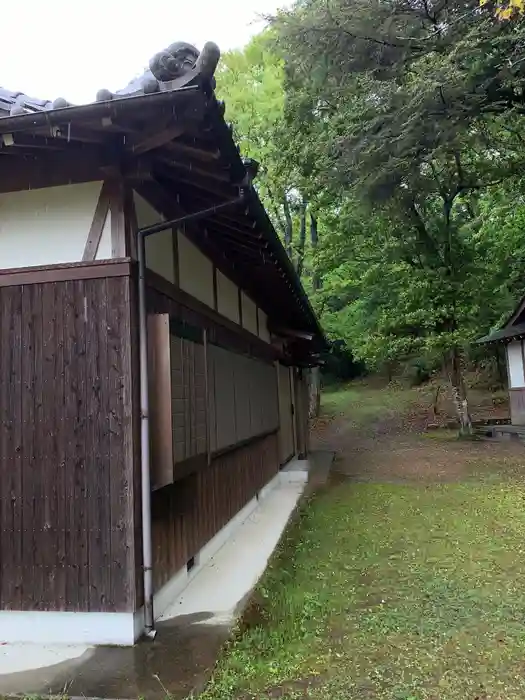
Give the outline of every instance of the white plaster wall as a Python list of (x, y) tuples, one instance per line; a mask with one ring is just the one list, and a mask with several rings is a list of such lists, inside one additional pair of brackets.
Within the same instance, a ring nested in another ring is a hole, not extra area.
[(268, 328), (268, 318), (266, 314), (259, 308), (257, 309), (259, 320), (259, 337), (266, 342), (270, 343), (271, 339), (270, 334)]
[(242, 323), (243, 327), (257, 336), (257, 308), (254, 302), (243, 292), (241, 293), (242, 305)]
[(229, 319), (238, 324), (240, 323), (239, 308), (239, 294), (238, 287), (231, 280), (217, 269), (217, 292), (218, 312)]
[[(172, 232), (171, 230), (166, 230), (153, 235), (146, 238), (145, 244), (146, 254), (146, 263), (148, 268), (172, 282), (176, 284), (175, 262)], [(142, 197), (138, 193), (134, 192), (134, 200), (138, 227), (141, 228), (159, 223), (165, 218), (158, 212)]]
[(183, 233), (178, 232), (179, 281), (180, 287), (185, 291), (202, 302), (213, 308), (214, 304), (213, 273), (213, 264)]
[[(101, 181), (0, 194), (0, 268), (13, 268), (46, 265), (81, 261), (102, 185)], [(108, 216), (105, 234), (99, 248), (97, 258), (111, 257), (111, 246), (109, 222)]]
[(509, 373), (509, 382), (510, 388), (520, 388), (525, 386), (525, 378), (523, 362), (522, 345), (521, 341), (508, 343), (507, 350)]

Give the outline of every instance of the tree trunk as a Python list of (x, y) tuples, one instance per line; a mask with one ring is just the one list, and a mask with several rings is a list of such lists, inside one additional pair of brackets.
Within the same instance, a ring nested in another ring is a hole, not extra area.
[(314, 255), (313, 265), (314, 267), (312, 281), (313, 289), (316, 291), (321, 288), (321, 282), (319, 274), (317, 267), (317, 261), (315, 258), (315, 253), (318, 246), (318, 232), (317, 219), (311, 212), (310, 217), (310, 233), (311, 245)]
[(506, 363), (504, 354), (506, 351), (505, 347), (495, 343), (495, 353), (498, 375), (499, 383), (503, 389), (507, 387), (507, 376)]
[(310, 372), (309, 391), (309, 417), (310, 419), (318, 417), (320, 413), (320, 398), (321, 394), (320, 389), (320, 371), (319, 367), (313, 367)]
[(293, 227), (293, 222), (289, 205), (288, 201), (285, 194), (283, 201), (283, 207), (285, 218), (285, 227), (284, 246), (288, 255), (292, 260), (292, 249)]
[(460, 435), (471, 435), (473, 431), (471, 417), (469, 413), (466, 387), (462, 376), (461, 359), (460, 353), (458, 348), (453, 348), (449, 355), (447, 366), (448, 375), (451, 387), (453, 400), (455, 408), (460, 425)]
[(303, 272), (305, 251), (306, 233), (306, 219), (307, 201), (303, 198), (301, 209), (299, 236), (299, 241), (297, 253), (297, 260), (296, 269), (298, 277), (301, 278)]

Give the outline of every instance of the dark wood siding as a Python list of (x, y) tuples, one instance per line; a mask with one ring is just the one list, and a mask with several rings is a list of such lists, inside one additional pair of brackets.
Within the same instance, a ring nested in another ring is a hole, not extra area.
[[(115, 611), (133, 610), (136, 596), (135, 550), (138, 545), (133, 527), (134, 493), (133, 468), (137, 445), (133, 434), (134, 413), (132, 397), (133, 354), (130, 277), (122, 276), (102, 277), (99, 265), (96, 279), (71, 279), (0, 287), (0, 498), (0, 609), (23, 610)], [(81, 267), (84, 278), (88, 268)]]
[(156, 591), (179, 570), (225, 525), (235, 516), (278, 471), (278, 456), (277, 437), (275, 433), (213, 459), (210, 465), (152, 494), (154, 570), (155, 587)]
[[(278, 426), (276, 373), (273, 365), (276, 355), (275, 349), (161, 279), (150, 273), (150, 281), (156, 283), (148, 289), (148, 313), (153, 314), (169, 314), (172, 335), (186, 335), (176, 326), (181, 323), (187, 331), (206, 331), (207, 380), (206, 385), (208, 393), (207, 420), (209, 428), (211, 462), (207, 464), (206, 455), (198, 455), (182, 462), (192, 472), (175, 470), (174, 482), (152, 492), (153, 569), (155, 590), (159, 590), (170, 578), (188, 563), (211, 538), (235, 516), (279, 470), (277, 430)], [(248, 402), (245, 393), (241, 397), (243, 382), (249, 382), (251, 392), (260, 393), (260, 401)], [(180, 395), (192, 399), (193, 394), (186, 392)], [(235, 412), (236, 398), (239, 402), (239, 414)], [(139, 588), (137, 604), (141, 604), (141, 593)], [(240, 422), (240, 412), (242, 404), (245, 408)]]

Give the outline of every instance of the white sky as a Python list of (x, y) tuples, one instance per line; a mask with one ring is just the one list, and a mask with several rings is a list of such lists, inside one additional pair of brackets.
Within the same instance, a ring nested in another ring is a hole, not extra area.
[(206, 41), (215, 41), (223, 51), (242, 46), (264, 26), (260, 19), (261, 15), (272, 14), (279, 7), (290, 3), (285, 0), (149, 0), (34, 0), (18, 0), (3, 7), (1, 16), (2, 38), (0, 45), (0, 87), (51, 100), (60, 96), (74, 103), (92, 102), (99, 88), (114, 90), (123, 87), (146, 67), (149, 60), (155, 53), (175, 41), (180, 40), (195, 44), (200, 49)]

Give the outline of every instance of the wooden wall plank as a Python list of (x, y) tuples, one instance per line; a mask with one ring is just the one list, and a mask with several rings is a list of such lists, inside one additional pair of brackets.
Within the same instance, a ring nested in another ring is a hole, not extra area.
[(78, 383), (76, 345), (75, 310), (75, 291), (74, 282), (69, 281), (64, 284), (64, 421), (65, 496), (64, 505), (65, 544), (67, 573), (66, 578), (66, 610), (80, 610), (79, 596), (81, 583), (79, 565), (81, 560), (80, 553), (80, 543), (77, 539), (76, 516), (76, 511), (84, 506), (84, 501), (79, 484), (80, 498), (75, 498), (77, 487), (76, 481), (78, 468), (76, 456), (76, 442), (79, 431)]
[(51, 412), (52, 428), (54, 439), (54, 447), (53, 451), (56, 467), (56, 509), (55, 516), (56, 540), (55, 544), (57, 565), (54, 596), (49, 609), (67, 610), (67, 582), (69, 571), (66, 544), (66, 523), (64, 517), (67, 502), (66, 481), (67, 464), (66, 459), (66, 445), (68, 441), (68, 429), (66, 425), (64, 412), (65, 402), (65, 374), (64, 347), (65, 343), (64, 322), (64, 314), (65, 302), (63, 284), (52, 284), (56, 318), (53, 339), (54, 344), (53, 357), (53, 382), (54, 400)]
[(37, 602), (33, 582), (35, 578), (35, 553), (33, 507), (35, 483), (35, 463), (38, 446), (35, 442), (35, 404), (34, 400), (35, 380), (34, 374), (35, 368), (34, 329), (33, 291), (32, 287), (23, 287), (22, 292), (22, 338), (21, 342), (22, 352), (22, 413), (21, 418), (23, 439), (22, 444), (22, 478), (23, 490), (21, 494), (23, 513), (22, 511), (23, 527), (22, 536), (23, 566), (25, 574), (32, 583), (30, 588), (24, 589), (21, 603), (34, 608)]
[(136, 424), (136, 406), (131, 385), (131, 297), (129, 277), (107, 278), (0, 287), (0, 359), (5, 380), (0, 383), (0, 547), (2, 562), (0, 581), (0, 609), (25, 610), (118, 611), (135, 609), (136, 554), (135, 503), (133, 499), (137, 445), (132, 426)]
[(208, 467), (152, 494), (152, 507), (154, 519), (153, 536), (153, 546), (155, 554), (154, 571), (154, 582), (156, 591), (178, 571), (240, 510), (244, 507), (279, 470), (277, 435), (273, 434), (256, 440), (250, 444), (214, 459)]

